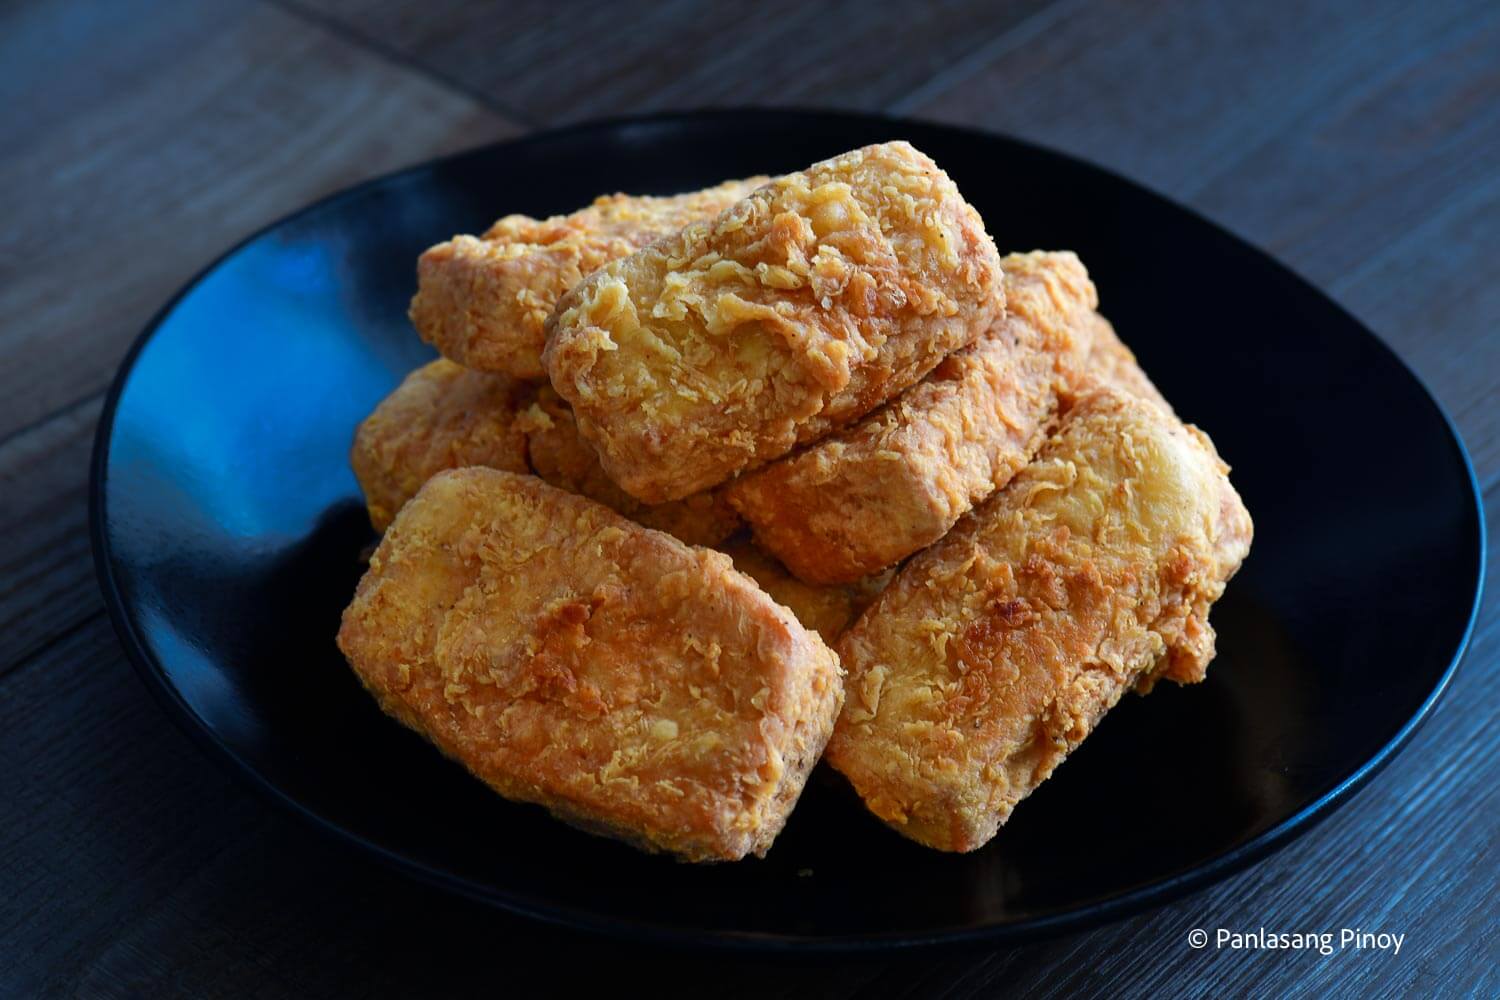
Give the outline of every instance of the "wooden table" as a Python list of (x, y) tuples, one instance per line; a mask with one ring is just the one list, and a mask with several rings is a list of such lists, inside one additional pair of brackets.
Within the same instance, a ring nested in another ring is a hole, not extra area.
[[(96, 592), (85, 527), (87, 454), (106, 383), (149, 314), (211, 257), (254, 228), (339, 187), (434, 155), (588, 117), (698, 105), (793, 104), (879, 109), (1005, 131), (1101, 162), (1192, 206), (1277, 255), (1364, 319), (1424, 378), (1460, 426), (1481, 479), (1492, 538), (1500, 528), (1500, 5), (1476, 2), (1173, 3), (1048, 0), (875, 5), (778, 0), (737, 10), (726, 4), (511, 3), (494, 9), (457, 0), (172, 0), (24, 0), (0, 6), (0, 349), (0, 994), (123, 996), (515, 995), (594, 984), (674, 996), (713, 976), (716, 994), (1092, 994), (1495, 995), (1500, 851), (1500, 728), (1495, 725), (1500, 646), (1495, 577), (1466, 662), (1439, 710), (1392, 766), (1321, 827), (1251, 870), (1177, 904), (1087, 933), (1018, 948), (876, 961), (775, 964), (632, 949), (520, 922), (418, 886), (327, 843), (213, 766), (166, 720), (125, 663)], [(1194, 951), (1184, 943), (1190, 927), (1257, 927), (1377, 927), (1407, 934), (1401, 955)]]

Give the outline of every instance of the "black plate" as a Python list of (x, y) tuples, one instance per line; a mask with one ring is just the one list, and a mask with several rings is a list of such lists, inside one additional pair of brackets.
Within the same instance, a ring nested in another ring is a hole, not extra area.
[[(1457, 665), (1478, 606), (1484, 550), (1478, 491), (1462, 445), (1439, 406), (1391, 352), (1342, 309), (1271, 259), (1188, 211), (1094, 166), (997, 136), (871, 116), (742, 111), (626, 120), (528, 137), (383, 178), (318, 204), (258, 234), (220, 259), (167, 306), (135, 344), (108, 397), (94, 452), (92, 530), (101, 585), (126, 651), (171, 715), (217, 757), (315, 825), (418, 877), (520, 913), (579, 927), (681, 941), (791, 949), (847, 949), (1028, 936), (1103, 920), (1176, 896), (1237, 870), (1307, 828), (1385, 763), (1429, 711)], [(733, 176), (784, 171), (863, 143), (908, 138), (948, 169), (1005, 249), (1075, 248), (1093, 271), (1107, 313), (1178, 410), (1213, 435), (1256, 522), (1255, 550), (1213, 615), (1220, 651), (1205, 685), (1128, 699), (984, 850), (963, 857), (929, 852), (883, 829), (835, 778), (818, 774), (769, 859), (714, 867), (685, 867), (562, 827), (536, 808), (508, 805), (379, 712), (342, 661), (332, 639), (371, 538), (346, 456), (354, 426), (407, 371), (430, 357), (405, 320), (415, 257), (425, 246), (509, 212), (561, 213), (604, 191), (673, 193)]]

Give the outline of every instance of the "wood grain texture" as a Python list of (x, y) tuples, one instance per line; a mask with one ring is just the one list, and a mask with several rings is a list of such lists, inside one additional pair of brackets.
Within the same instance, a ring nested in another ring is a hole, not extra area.
[[(705, 976), (723, 983), (717, 995), (894, 996), (1329, 996), (1494, 995), (1500, 979), (1474, 947), (1495, 935), (1495, 916), (1489, 897), (1500, 854), (1494, 816), (1500, 805), (1500, 759), (1489, 711), (1462, 712), (1463, 705), (1485, 705), (1500, 676), (1500, 634), (1478, 642), (1440, 710), (1387, 770), (1321, 827), (1266, 861), (1202, 894), (1096, 931), (1009, 950), (881, 961), (786, 962), (695, 956), (615, 944), (523, 923), (411, 883), (320, 839), (232, 780), (171, 726), (123, 662), (106, 619), (99, 613), (0, 682), (0, 760), (47, 761), (46, 768), (0, 768), (0, 798), (13, 809), (0, 850), (0, 940), (27, 944), (0, 950), (0, 980), (25, 996), (152, 997), (469, 996), (482, 989), (569, 995), (608, 969), (613, 991), (699, 997)], [(1184, 942), (1190, 928), (1381, 928), (1408, 934), (1401, 956), (1191, 951)], [(1489, 530), (1500, 530), (1500, 503), (1490, 502)], [(1500, 594), (1500, 570), (1491, 565), (1489, 591)]]
[[(47, 768), (0, 767), (0, 798), (9, 808), (1, 844), (0, 989), (6, 996), (159, 997), (403, 997), (568, 995), (597, 980), (601, 966), (618, 971), (618, 982), (660, 989), (661, 996), (692, 995), (685, 985), (714, 974), (714, 959), (677, 957), (668, 968), (654, 952), (577, 938), (426, 889), (325, 842), (229, 777), (171, 726), (123, 662), (106, 618), (100, 613), (0, 683), (0, 761), (48, 761)], [(760, 995), (776, 992), (786, 975), (778, 968), (737, 963), (736, 988)], [(820, 994), (835, 996), (862, 980), (856, 970), (809, 968), (805, 984)]]
[[(1484, 954), (1498, 927), (1492, 897), (1500, 851), (1497, 737), (1492, 723), (1491, 692), (1500, 677), (1500, 634), (1493, 630), (1475, 644), (1439, 710), (1388, 768), (1313, 832), (1247, 871), (1188, 899), (1090, 933), (979, 958), (955, 957), (933, 969), (893, 970), (879, 982), (895, 986), (894, 995), (952, 997), (999, 995), (1056, 998), (1076, 996), (1323, 997), (1495, 996), (1500, 975)], [(1344, 952), (1325, 957), (1314, 953), (1194, 950), (1185, 943), (1189, 930), (1216, 928), (1325, 931), (1346, 927), (1406, 933), (1401, 955)], [(1500, 572), (1490, 563), (1484, 619), (1495, 619)], [(1500, 529), (1500, 503), (1492, 496), (1486, 512), (1489, 531)]]
[(7, 149), (0, 161), (0, 193), (7, 223), (0, 238), (0, 440), (104, 387), (130, 340), (179, 285), (242, 236), (320, 195), (412, 161), (500, 137), (514, 127), (473, 100), (276, 9), (221, 0), (105, 3), (67, 1), (0, 8), (0, 127)]
[(0, 676), (51, 640), (73, 629), (101, 606), (90, 555), (87, 521), (87, 463), (102, 399), (94, 395), (44, 422), (20, 432), (0, 444)]
[[(453, 0), (284, 0), (268, 4), (60, 0), (0, 7), (0, 192), (9, 225), (0, 230), (0, 766), (0, 995), (163, 997), (456, 996), (580, 992), (607, 975), (611, 992), (740, 996), (1500, 996), (1491, 948), (1500, 931), (1494, 884), (1500, 861), (1500, 734), (1492, 723), (1500, 666), (1500, 573), (1493, 561), (1475, 643), (1440, 709), (1393, 764), (1321, 827), (1246, 872), (1181, 902), (1097, 930), (1013, 949), (855, 961), (779, 962), (676, 954), (603, 942), (525, 923), (418, 886), (323, 841), (226, 775), (171, 727), (124, 662), (93, 585), (85, 534), (86, 460), (102, 388), (128, 342), (154, 309), (191, 273), (252, 228), (358, 178), (532, 125), (673, 106), (788, 102), (884, 109), (995, 128), (1062, 148), (1140, 179), (1266, 247), (1343, 301), (1415, 367), (1460, 425), (1485, 485), (1488, 530), (1500, 533), (1500, 307), (1500, 60), (1500, 7), (1466, 0), (1422, 5), (1324, 0), (1295, 8), (1204, 2), (939, 3), (917, 18), (911, 6), (767, 4), (747, 10), (707, 3), (466, 5)], [(1192, 951), (1188, 929), (1325, 929), (1347, 926), (1407, 933), (1401, 955)]]
[(394, 52), (469, 90), (483, 94), (524, 122), (540, 125), (679, 107), (811, 104), (870, 110), (881, 108), (977, 52), (988, 41), (1046, 7), (1046, 0), (994, 3), (977, 0), (937, 0), (920, 6), (839, 0), (823, 3), (777, 0), (748, 5), (699, 0), (626, 4), (597, 0), (569, 3), (528, 0), (497, 6), (449, 0), (418, 4), (405, 0), (285, 0), (290, 8), (317, 12), (328, 23)]
[[(913, 114), (1005, 131), (1105, 164), (1205, 213), (1322, 286), (1389, 342), (1429, 385), (1437, 385), (1482, 470), (1500, 474), (1500, 410), (1493, 403), (1500, 339), (1494, 335), (1498, 295), (1482, 264), (1500, 249), (1500, 9), (1484, 2), (1412, 4), (1383, 0), (1361, 4), (1324, 2), (1299, 6), (1299, 17), (1270, 4), (1060, 3), (1036, 23), (1028, 41), (1005, 50), (988, 65), (925, 90), (900, 106)], [(1107, 310), (1109, 289), (1099, 289)]]

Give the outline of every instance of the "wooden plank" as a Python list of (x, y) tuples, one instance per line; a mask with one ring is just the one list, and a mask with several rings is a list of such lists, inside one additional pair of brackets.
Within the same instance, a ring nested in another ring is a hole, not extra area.
[(87, 472), (93, 434), (101, 403), (97, 396), (0, 443), (0, 675), (49, 641), (77, 626), (84, 618), (98, 613), (102, 607), (92, 568), (87, 523)]
[[(1495, 261), (1500, 260), (1500, 176), (1492, 184), (1455, 195), (1404, 236), (1371, 253), (1366, 264), (1331, 284), (1329, 290), (1383, 337), (1422, 377), (1459, 427), (1483, 487), (1491, 491), (1500, 481), (1500, 370), (1500, 283), (1495, 282)], [(1500, 164), (1500, 150), (1495, 151), (1490, 162)]]
[[(629, 992), (743, 995), (1367, 995), (1500, 994), (1487, 946), (1494, 936), (1493, 874), (1500, 862), (1499, 758), (1490, 707), (1500, 665), (1500, 570), (1490, 565), (1489, 599), (1468, 661), (1436, 715), (1395, 763), (1326, 824), (1264, 863), (1190, 899), (1095, 931), (1017, 949), (876, 961), (782, 963), (689, 956), (601, 942), (512, 920), (412, 884), (322, 841), (223, 774), (168, 725), (122, 660), (95, 597), (82, 527), (88, 430), (103, 381), (141, 322), (193, 270), (259, 223), (357, 178), (509, 130), (485, 102), (546, 122), (685, 104), (791, 102), (887, 107), (1013, 131), (1119, 168), (1201, 209), (1277, 253), (1344, 301), (1418, 368), (1460, 423), (1486, 484), (1489, 531), (1500, 532), (1500, 454), (1493, 263), (1497, 256), (1497, 8), (1479, 3), (1302, 5), (1297, 16), (1253, 5), (1077, 2), (1004, 9), (948, 2), (926, 19), (878, 11), (857, 19), (845, 5), (758, 5), (754, 19), (683, 1), (636, 14), (617, 5), (508, 5), (504, 14), (398, 0), (291, 0), (280, 7), (69, 2), (0, 9), (0, 188), (10, 224), (0, 235), (0, 352), (0, 736), (0, 800), (11, 806), (0, 846), (0, 991), (20, 995), (425, 995), (596, 990), (602, 974)], [(1183, 943), (1189, 927), (1374, 928), (1408, 933), (1401, 956), (1193, 951)]]
[(121, 3), (64, 2), (0, 7), (0, 133), (6, 136), (6, 155), (0, 158), (0, 203), (7, 222), (0, 240), (0, 369), (0, 439), (101, 389), (128, 344), (158, 306), (210, 259), (253, 229), (327, 192), (395, 167), (511, 133), (515, 126), (462, 95), (274, 8), (215, 0), (179, 0), (164, 4), (133, 0)]
[[(1495, 996), (1500, 989), (1500, 973), (1485, 956), (1495, 932), (1494, 873), (1500, 865), (1500, 734), (1494, 726), (1491, 693), (1500, 681), (1500, 629), (1490, 628), (1476, 642), (1435, 714), (1389, 767), (1317, 829), (1253, 868), (1190, 898), (1092, 932), (983, 956), (957, 955), (934, 962), (893, 963), (878, 979), (880, 995), (951, 997), (1010, 995), (1045, 998), (1083, 996), (1267, 996), (1308, 997)], [(1186, 942), (1190, 929), (1336, 932), (1345, 927), (1407, 934), (1399, 955), (1337, 950), (1331, 956), (1279, 951), (1193, 950)], [(1483, 620), (1493, 623), (1500, 608), (1500, 567), (1490, 562)], [(1491, 536), (1500, 531), (1500, 490), (1486, 506)], [(1101, 849), (1107, 849), (1109, 826), (1129, 818), (1101, 817)]]
[(821, 996), (844, 997), (878, 971), (867, 963), (840, 963), (796, 972), (752, 959), (665, 955), (657, 950), (595, 940), (515, 919), (419, 885), (319, 837), (219, 769), (172, 726), (125, 664), (106, 619), (98, 616), (0, 681), (0, 759), (29, 765), (0, 768), (0, 800), (8, 804), (5, 836), (0, 841), (0, 938), (0, 992), (15, 996), (220, 997), (571, 995), (597, 986), (604, 971), (627, 993), (693, 997), (705, 981), (723, 982), (730, 995), (775, 995), (790, 979)]
[[(878, 961), (773, 962), (675, 954), (581, 937), (510, 919), (416, 885), (323, 840), (224, 774), (174, 730), (123, 662), (106, 620), (98, 615), (0, 682), (0, 759), (33, 763), (0, 770), (0, 800), (12, 805), (6, 837), (0, 843), (0, 885), (8, 904), (0, 914), (0, 981), (22, 995), (155, 996), (467, 995), (486, 988), (561, 993), (596, 985), (602, 968), (627, 991), (648, 988), (661, 997), (696, 996), (711, 975), (725, 997), (777, 994), (954, 997), (1012, 993), (1045, 997), (1179, 995), (1385, 996), (1494, 991), (1494, 969), (1474, 958), (1494, 919), (1487, 905), (1500, 850), (1494, 819), (1500, 809), (1500, 735), (1493, 727), (1488, 694), (1500, 680), (1500, 631), (1479, 641), (1436, 715), (1392, 766), (1324, 825), (1260, 865), (1195, 897), (1095, 931), (1019, 948)], [(1184, 943), (1189, 928), (1386, 929), (1408, 934), (1400, 956), (1193, 951)], [(1500, 597), (1500, 567), (1490, 566), (1489, 592)], [(1500, 501), (1490, 502), (1490, 530), (1500, 532)], [(1102, 840), (1114, 818), (1101, 817)]]
[(1500, 8), (1474, 1), (1413, 5), (1384, 0), (1376, 4), (1304, 4), (1294, 17), (1275, 5), (1093, 4), (1070, 7), (1024, 45), (1008, 47), (990, 63), (902, 105), (915, 113), (1007, 131), (1104, 163), (1182, 200), (1270, 251), (1330, 291), (1391, 343), (1436, 391), (1460, 425), (1486, 483), (1500, 474), (1500, 417), (1492, 403), (1500, 384), (1500, 339), (1492, 334), (1497, 309), (1492, 262), (1500, 248), (1500, 195), (1495, 168), (1500, 149)]
[(506, 4), (501, 17), (494, 8), (453, 0), (414, 4), (404, 0), (289, 0), (296, 9), (316, 11), (330, 23), (410, 59), (442, 77), (482, 93), (522, 121), (545, 124), (687, 106), (811, 105), (877, 109), (976, 52), (985, 42), (1047, 7), (1048, 0), (995, 4), (972, 0), (939, 0), (920, 6), (774, 0), (752, 6), (694, 1), (629, 5), (601, 2), (559, 4), (542, 0)]
[[(1419, 10), (1395, 0), (1356, 4), (1326, 2), (1301, 5), (1295, 15), (1267, 5), (1183, 4), (1157, 0), (1133, 4), (1067, 3), (1021, 44), (1000, 46), (987, 65), (971, 65), (966, 75), (948, 75), (894, 104), (894, 110), (1020, 135), (1104, 164), (1179, 198), (1193, 195), (1254, 153), (1281, 146), (1276, 173), (1262, 181), (1274, 190), (1309, 155), (1314, 136), (1300, 129), (1363, 105), (1443, 47), (1455, 44), (1494, 18), (1494, 11), (1478, 0), (1426, 4)], [(1383, 127), (1378, 115), (1358, 119), (1367, 131)], [(1464, 65), (1472, 85), (1483, 85), (1483, 73)], [(1303, 212), (1319, 210), (1316, 204), (1304, 203)], [(1267, 218), (1264, 225), (1292, 221)]]

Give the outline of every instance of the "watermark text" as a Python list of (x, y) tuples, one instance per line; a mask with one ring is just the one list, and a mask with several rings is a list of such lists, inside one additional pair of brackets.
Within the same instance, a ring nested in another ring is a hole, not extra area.
[(1214, 950), (1293, 951), (1314, 951), (1326, 957), (1337, 951), (1380, 951), (1395, 956), (1399, 955), (1405, 939), (1405, 933), (1370, 931), (1359, 928), (1344, 928), (1334, 931), (1310, 932), (1282, 932), (1262, 927), (1244, 930), (1217, 928), (1210, 931), (1199, 928), (1192, 929), (1187, 936), (1189, 947), (1202, 950), (1211, 946)]

